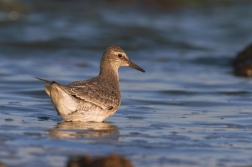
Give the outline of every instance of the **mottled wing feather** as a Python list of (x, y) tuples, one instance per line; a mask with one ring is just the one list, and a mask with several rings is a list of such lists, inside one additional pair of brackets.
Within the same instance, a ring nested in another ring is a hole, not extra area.
[(82, 86), (86, 84), (87, 82), (88, 84), (88, 80), (83, 80), (81, 81), (76, 81), (69, 84), (67, 85), (70, 86), (75, 86), (73, 87), (78, 86)]
[(85, 84), (87, 85), (77, 86), (70, 86), (60, 85), (61, 88), (69, 94), (76, 97), (88, 102), (92, 103), (104, 109), (106, 109), (110, 107), (111, 106), (116, 107), (114, 106), (119, 106), (120, 102), (120, 95), (118, 98), (118, 95), (112, 91), (112, 92), (107, 91), (96, 85), (91, 85)]

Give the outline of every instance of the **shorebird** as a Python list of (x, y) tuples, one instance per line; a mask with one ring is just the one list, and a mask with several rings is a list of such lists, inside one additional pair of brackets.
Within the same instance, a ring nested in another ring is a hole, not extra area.
[(120, 105), (121, 101), (121, 96), (119, 83), (119, 79), (118, 68), (122, 66), (128, 66), (145, 73), (145, 70), (140, 67), (131, 61), (130, 60), (124, 50), (117, 46), (109, 46), (105, 51), (102, 57), (100, 64), (100, 71), (99, 75), (93, 78), (86, 80), (76, 81), (67, 85), (35, 77), (38, 79), (45, 82), (47, 84), (44, 88), (46, 92), (51, 99), (53, 105), (57, 111), (59, 116), (66, 121), (99, 122), (103, 121), (115, 113), (118, 109)]

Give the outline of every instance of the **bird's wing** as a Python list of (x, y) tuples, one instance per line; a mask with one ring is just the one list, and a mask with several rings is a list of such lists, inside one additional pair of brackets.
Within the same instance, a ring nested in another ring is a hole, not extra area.
[(51, 81), (37, 77), (34, 78), (38, 78), (36, 79), (40, 80), (50, 85), (54, 83), (55, 83), (55, 81)]
[(59, 84), (60, 87), (67, 93), (71, 95), (76, 98), (92, 103), (104, 109), (112, 108), (116, 107), (120, 105), (120, 95), (116, 94), (116, 92), (112, 91), (107, 91), (112, 89), (109, 88), (105, 89), (97, 85), (90, 84), (86, 84), (81, 86), (68, 86)]
[(69, 86), (73, 86), (74, 87), (78, 86), (82, 86), (86, 84), (88, 80), (83, 80), (79, 81), (75, 81), (67, 85)]
[(121, 101), (120, 98), (120, 92), (116, 94), (117, 90), (111, 91), (113, 88), (107, 85), (105, 88), (101, 86), (96, 82), (91, 82), (91, 80), (78, 81), (68, 84), (70, 85), (65, 85), (54, 82), (56, 81), (51, 81), (43, 79), (36, 77), (38, 79), (50, 85), (54, 84), (55, 83), (64, 91), (75, 98), (89, 102), (94, 104), (104, 109), (111, 109), (119, 106)]

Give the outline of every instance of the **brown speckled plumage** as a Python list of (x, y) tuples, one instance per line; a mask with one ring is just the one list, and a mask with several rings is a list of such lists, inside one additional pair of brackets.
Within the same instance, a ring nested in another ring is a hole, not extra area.
[(116, 46), (110, 46), (105, 51), (101, 60), (100, 67), (100, 71), (99, 75), (93, 78), (87, 80), (77, 81), (71, 83), (67, 85), (60, 84), (56, 82), (38, 78), (39, 79), (47, 83), (45, 87), (45, 91), (51, 98), (52, 102), (58, 113), (65, 121), (81, 121), (85, 122), (89, 121), (100, 122), (104, 121), (107, 118), (115, 113), (119, 107), (121, 102), (118, 69), (121, 66), (129, 66), (143, 72), (145, 72), (142, 68), (131, 62), (124, 51), (120, 47)]

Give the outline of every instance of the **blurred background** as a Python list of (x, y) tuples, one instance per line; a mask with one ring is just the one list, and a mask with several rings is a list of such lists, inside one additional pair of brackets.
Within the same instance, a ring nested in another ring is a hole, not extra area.
[[(116, 0), (93, 1), (89, 0), (0, 0), (0, 161), (9, 166), (44, 166), (61, 167), (65, 165), (70, 156), (87, 154), (93, 156), (102, 156), (113, 152), (124, 156), (136, 166), (242, 166), (252, 165), (252, 135), (251, 113), (252, 103), (251, 78), (236, 76), (232, 64), (234, 58), (252, 42), (252, 1), (246, 0)], [(145, 69), (147, 73), (143, 73), (127, 68), (120, 68), (120, 80), (122, 95), (122, 104), (117, 113), (101, 124), (65, 123), (58, 116), (43, 88), (44, 84), (33, 77), (40, 77), (66, 84), (78, 80), (82, 80), (96, 76), (99, 72), (99, 63), (104, 50), (110, 45), (117, 45), (123, 48), (133, 62)], [(250, 66), (245, 73), (252, 75)]]

